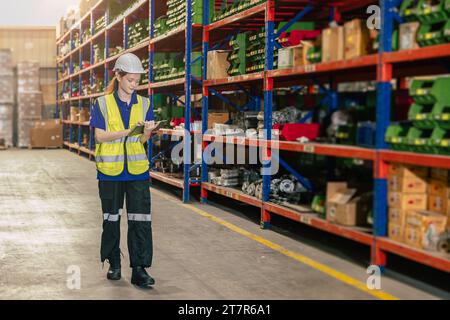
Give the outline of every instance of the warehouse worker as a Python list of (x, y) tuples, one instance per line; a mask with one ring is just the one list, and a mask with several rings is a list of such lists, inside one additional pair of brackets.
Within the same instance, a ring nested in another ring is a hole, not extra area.
[[(146, 73), (139, 58), (135, 54), (127, 53), (118, 58), (113, 69), (115, 75), (106, 91), (106, 95), (98, 98), (92, 109), (90, 125), (95, 129), (96, 148), (95, 155), (100, 196), (103, 214), (103, 230), (101, 238), (101, 262), (108, 261), (110, 266), (106, 277), (111, 280), (119, 280), (121, 276), (120, 223), (125, 197), (128, 222), (128, 237), (127, 241), (132, 271), (131, 283), (143, 288), (148, 288), (156, 282), (144, 269), (151, 266), (153, 253), (150, 194), (149, 185), (149, 164), (144, 145), (150, 138), (155, 126), (151, 118), (151, 112), (148, 98), (137, 95), (136, 91), (142, 74)], [(138, 125), (145, 125), (142, 134), (131, 135), (131, 130)]]

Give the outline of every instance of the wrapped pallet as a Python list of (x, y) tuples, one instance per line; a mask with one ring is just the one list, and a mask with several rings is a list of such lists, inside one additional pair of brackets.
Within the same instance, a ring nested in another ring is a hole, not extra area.
[(18, 93), (22, 92), (39, 91), (40, 89), (39, 83), (40, 85), (39, 63), (36, 61), (21, 61), (23, 62), (18, 62), (17, 66), (18, 88)]
[(14, 79), (12, 63), (12, 53), (10, 49), (0, 49), (0, 103), (14, 103)]
[(14, 80), (12, 62), (12, 53), (10, 49), (0, 49), (0, 147), (9, 147), (13, 145), (13, 116), (14, 94)]
[(0, 147), (13, 147), (13, 104), (6, 104), (0, 103)]
[(28, 92), (19, 92), (18, 95), (18, 147), (28, 147), (30, 144), (30, 129), (34, 127), (35, 120), (41, 120), (42, 108), (42, 93), (39, 91), (32, 91)]

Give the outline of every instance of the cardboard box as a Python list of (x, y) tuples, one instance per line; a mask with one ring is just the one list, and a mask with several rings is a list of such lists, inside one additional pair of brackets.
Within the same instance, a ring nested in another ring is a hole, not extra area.
[(278, 56), (278, 68), (281, 69), (298, 67), (303, 66), (310, 64), (307, 58), (307, 54), (310, 48), (314, 46), (313, 42), (309, 41), (301, 41), (300, 45), (279, 49)]
[(79, 115), (78, 118), (80, 122), (85, 122), (90, 120), (90, 113), (88, 108), (83, 108), (79, 111)]
[(390, 208), (396, 208), (404, 210), (426, 210), (427, 206), (427, 194), (423, 193), (424, 194), (414, 194), (394, 192), (388, 192), (388, 204)]
[(410, 193), (427, 193), (427, 183), (424, 178), (395, 175), (389, 175), (388, 178), (388, 187), (389, 191), (395, 192)]
[(428, 200), (428, 210), (434, 212), (439, 213), (445, 215), (447, 215), (448, 207), (448, 203), (449, 199), (447, 197), (443, 197), (438, 195), (429, 195)]
[(405, 243), (416, 248), (422, 249), (422, 241), (421, 232), (420, 228), (418, 228), (414, 226), (406, 225), (404, 229), (404, 234), (403, 238)]
[(432, 179), (429, 183), (429, 189), (428, 193), (431, 195), (438, 196), (445, 199), (450, 198), (450, 188), (448, 183), (440, 180)]
[(208, 51), (207, 79), (221, 79), (226, 78), (229, 76), (227, 71), (230, 65), (229, 61), (227, 59), (229, 51), (221, 50), (216, 50), (212, 51)]
[(416, 40), (417, 32), (420, 26), (420, 22), (409, 22), (411, 23), (406, 23), (400, 24), (399, 29), (399, 50), (407, 50), (419, 48), (419, 46)]
[(217, 123), (222, 124), (228, 121), (229, 119), (229, 114), (228, 112), (224, 112), (222, 113), (208, 113), (208, 129), (212, 129), (214, 124)]
[(326, 201), (327, 201), (331, 200), (332, 196), (333, 196), (340, 191), (348, 189), (347, 188), (347, 182), (328, 182), (327, 184), (327, 188)]
[(366, 195), (355, 197), (357, 190), (355, 189), (340, 189), (333, 193), (327, 201), (326, 210), (326, 218), (328, 221), (344, 225), (351, 226), (363, 225), (367, 224), (367, 216), (372, 204), (371, 197)]
[(426, 211), (409, 211), (406, 218), (405, 239), (405, 243), (409, 244), (415, 247), (430, 250), (436, 250), (438, 241), (441, 234), (446, 230), (447, 220), (446, 216), (434, 212)]
[(428, 168), (424, 167), (414, 166), (410, 166), (399, 164), (398, 164), (393, 163), (388, 166), (388, 175), (397, 175), (405, 177), (416, 177), (427, 178), (428, 176)]
[(79, 118), (79, 108), (77, 107), (70, 107), (70, 111), (69, 120), (73, 122), (77, 122)]
[(338, 27), (323, 29), (322, 34), (322, 62), (338, 61), (344, 59), (344, 28), (341, 26)]
[(369, 38), (370, 40), (369, 30), (366, 25), (364, 21), (360, 19), (354, 19), (344, 24), (344, 30), (345, 38), (344, 42), (345, 44), (344, 57), (346, 60), (355, 58), (363, 56), (369, 53)]
[(31, 147), (61, 147), (63, 143), (62, 134), (62, 125), (59, 120), (44, 120), (42, 121), (35, 122), (35, 127), (30, 129), (30, 143)]
[(431, 170), (431, 178), (437, 180), (446, 181), (444, 182), (449, 182), (450, 179), (449, 170), (445, 169), (433, 168)]
[(388, 227), (388, 237), (396, 241), (403, 242), (404, 240), (404, 231), (405, 227), (403, 225), (399, 225), (394, 223), (389, 222)]
[(405, 225), (405, 221), (406, 217), (408, 211), (403, 210), (398, 208), (389, 208), (388, 215), (388, 222), (394, 224), (398, 225), (403, 226)]

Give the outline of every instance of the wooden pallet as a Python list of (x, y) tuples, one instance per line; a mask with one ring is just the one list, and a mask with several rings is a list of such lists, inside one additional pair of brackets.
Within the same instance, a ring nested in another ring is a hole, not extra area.
[(61, 146), (51, 146), (41, 147), (30, 146), (26, 147), (30, 150), (33, 149), (40, 149), (51, 150), (60, 149), (63, 147)]

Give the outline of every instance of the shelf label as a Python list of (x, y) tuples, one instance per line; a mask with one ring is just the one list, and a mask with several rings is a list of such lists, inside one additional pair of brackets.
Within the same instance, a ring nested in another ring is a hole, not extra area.
[(300, 220), (302, 223), (310, 225), (311, 223), (311, 219), (310, 217), (305, 215), (301, 215), (300, 218)]
[(304, 152), (309, 153), (314, 153), (315, 151), (315, 147), (312, 145), (305, 145), (304, 148)]
[(315, 72), (316, 68), (316, 65), (314, 64), (310, 64), (312, 65), (308, 65), (304, 66), (304, 70), (306, 73)]

